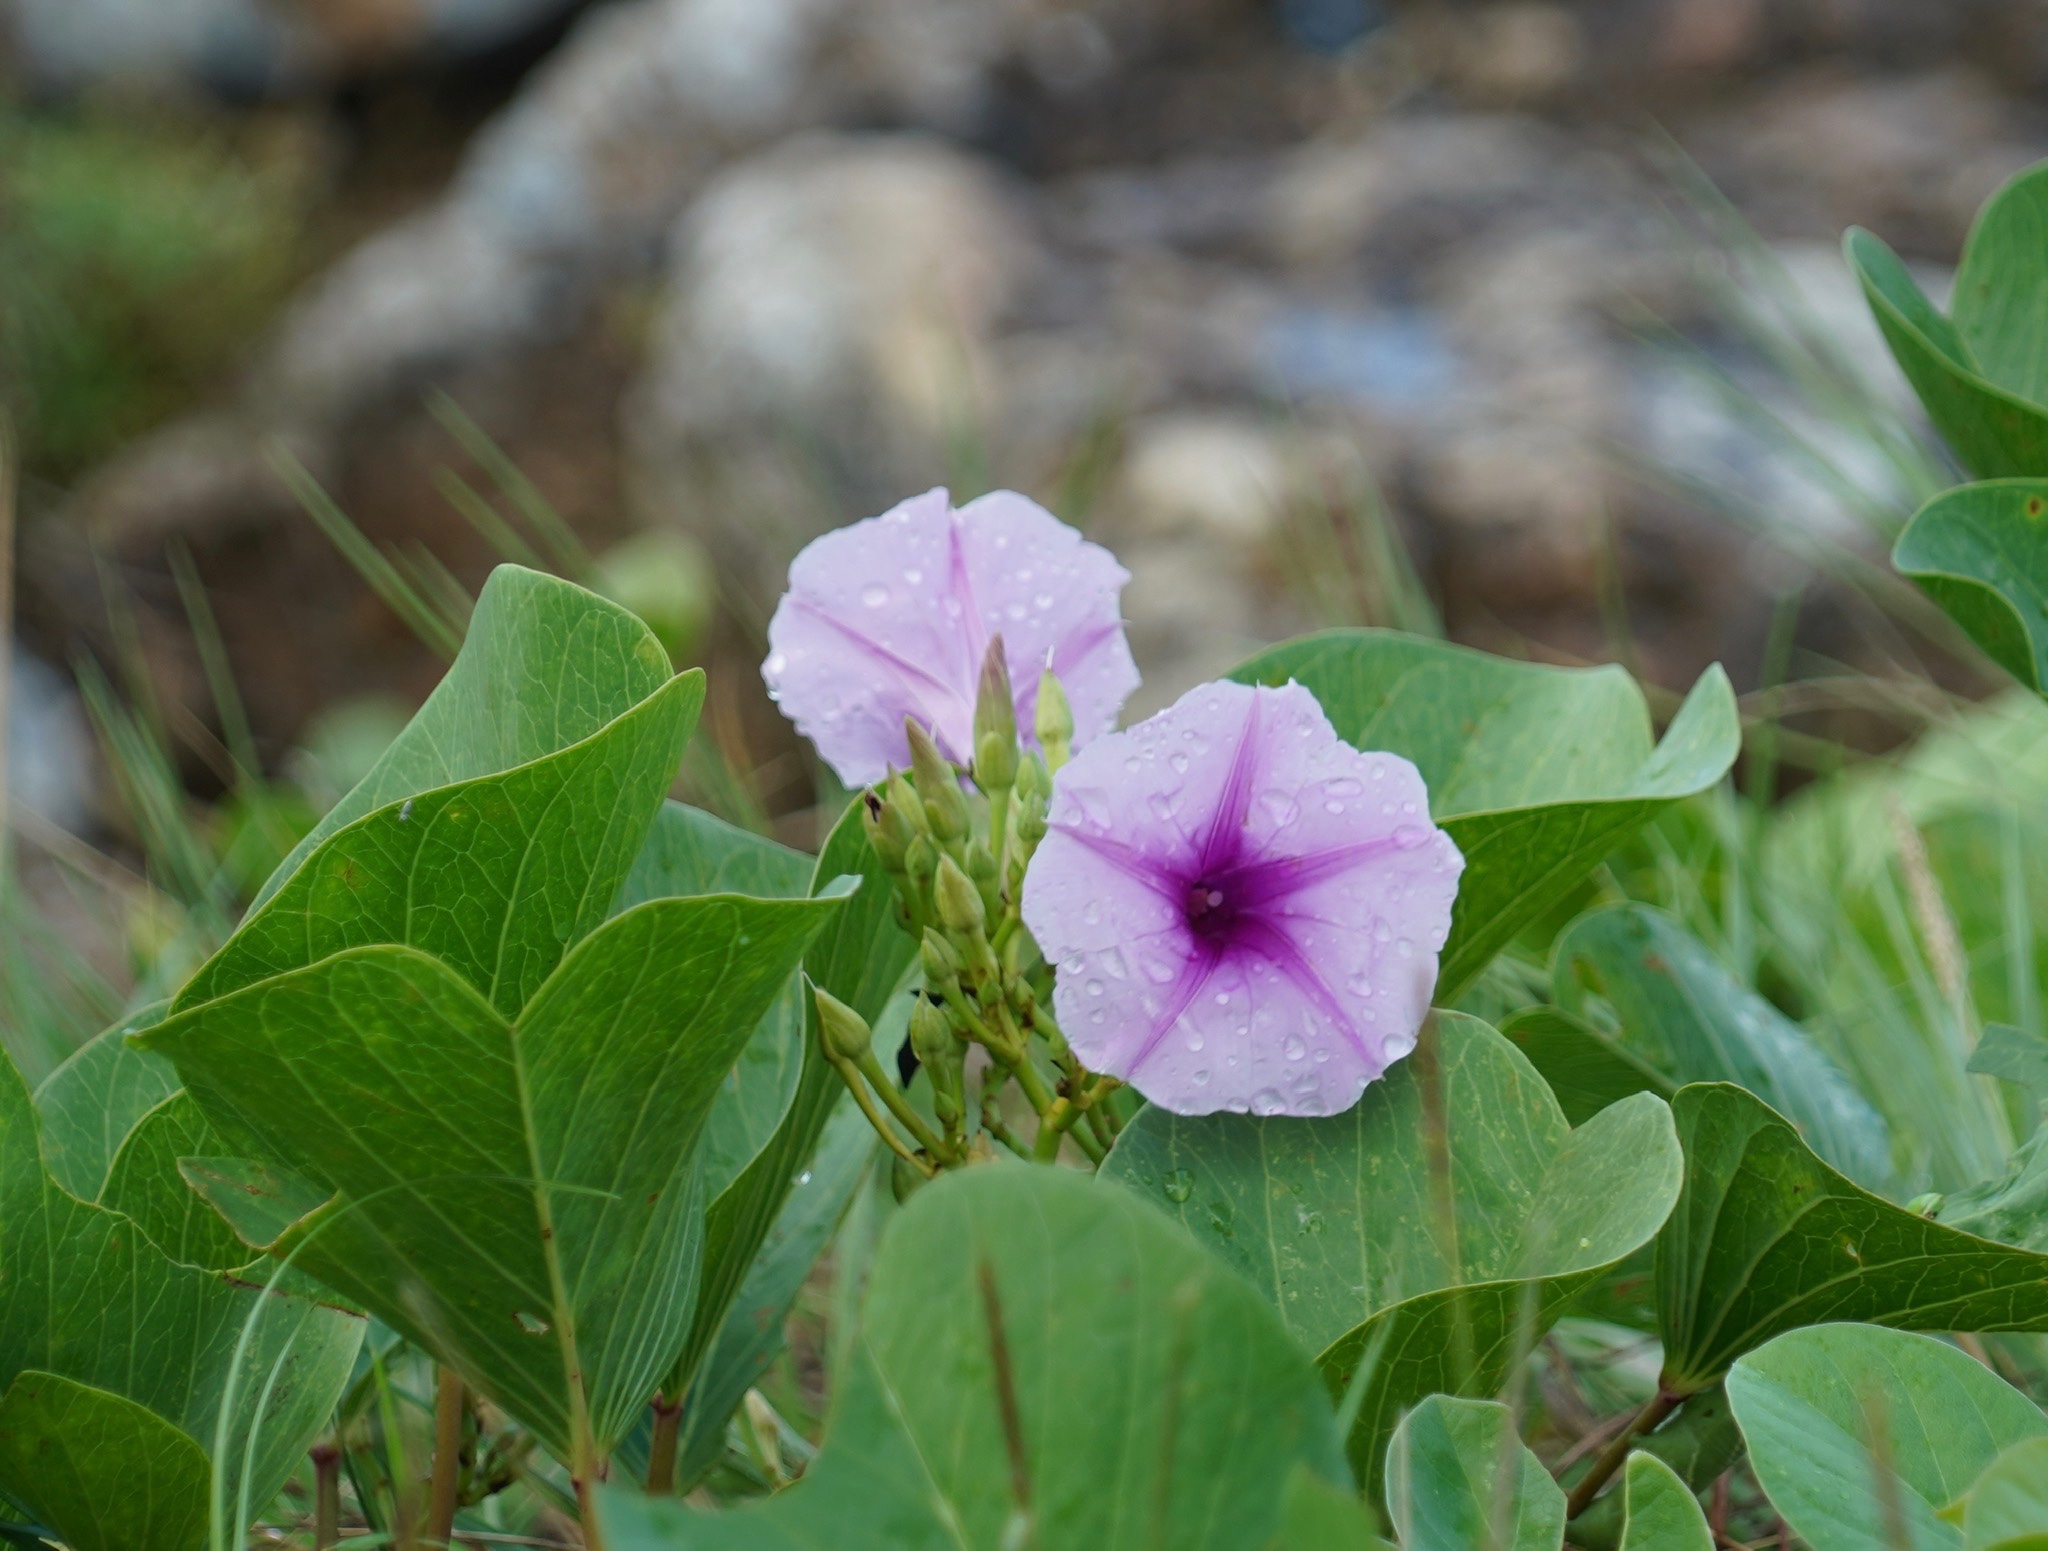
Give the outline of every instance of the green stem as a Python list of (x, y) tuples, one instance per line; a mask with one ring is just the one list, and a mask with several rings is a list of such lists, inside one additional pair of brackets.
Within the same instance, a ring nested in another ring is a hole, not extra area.
[(1685, 1398), (1661, 1385), (1656, 1394), (1602, 1452), (1583, 1478), (1573, 1487), (1567, 1502), (1567, 1519), (1575, 1518), (1589, 1507), (1600, 1490), (1623, 1464), (1637, 1439), (1654, 1431)]
[(1007, 835), (1007, 822), (1012, 788), (1004, 787), (988, 792), (990, 824), (990, 849), (996, 862), (999, 887), (1004, 874), (1004, 865)]
[(679, 1439), (680, 1419), (684, 1407), (681, 1398), (671, 1403), (663, 1394), (658, 1393), (652, 1403), (653, 1418), (647, 1481), (647, 1496), (671, 1496), (675, 1489), (675, 1470)]
[(337, 1437), (314, 1446), (310, 1453), (315, 1475), (315, 1516), (314, 1543), (315, 1551), (328, 1551), (339, 1538), (340, 1472), (342, 1449)]
[(874, 1129), (890, 1149), (928, 1178), (936, 1178), (936, 1169), (906, 1146), (876, 1104), (858, 1070), (847, 1062), (832, 1063)]
[(461, 1448), (467, 1407), (465, 1387), (456, 1372), (444, 1364), (438, 1370), (435, 1416), (436, 1432), (426, 1532), (428, 1543), (446, 1546), (451, 1542), (459, 1488)]
[(873, 1052), (869, 1050), (858, 1062), (859, 1069), (890, 1111), (933, 1159), (945, 1160), (949, 1150), (924, 1121), (895, 1083), (891, 1082)]

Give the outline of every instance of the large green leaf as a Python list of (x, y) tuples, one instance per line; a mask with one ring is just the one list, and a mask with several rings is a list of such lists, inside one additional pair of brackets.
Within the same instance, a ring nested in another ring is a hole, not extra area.
[(1442, 1395), (1428, 1397), (1403, 1419), (1391, 1442), (1387, 1466), (1388, 1497), (1402, 1551), (1558, 1551), (1565, 1526), (1565, 1495), (1517, 1435), (1513, 1413), (1497, 1402), (1454, 1399)]
[[(798, 1072), (793, 1094), (772, 1135), (731, 1186), (711, 1204), (706, 1217), (704, 1282), (689, 1339), (678, 1361), (678, 1376), (686, 1382), (701, 1363), (801, 1171), (808, 1165), (834, 1109), (845, 1096), (844, 1084), (821, 1055), (814, 1000), (806, 996)], [(880, 1027), (916, 956), (916, 945), (897, 924), (894, 886), (866, 841), (857, 800), (850, 804), (828, 837), (816, 864), (814, 888), (841, 876), (860, 877), (861, 887), (819, 934), (804, 959), (805, 977)], [(908, 1017), (906, 998), (898, 1015)]]
[(1982, 478), (2048, 475), (2048, 410), (1986, 376), (1953, 323), (1935, 308), (1891, 249), (1867, 230), (1851, 229), (1844, 238), (1845, 255), (1892, 353), (1932, 421), (1967, 468)]
[(1415, 1054), (1395, 1066), (1345, 1115), (1312, 1120), (1222, 1114), (1186, 1118), (1149, 1106), (1125, 1128), (1103, 1170), (1173, 1212), (1195, 1240), (1243, 1273), (1318, 1360), (1333, 1393), (1344, 1394), (1361, 1365), (1371, 1365), (1347, 1447), (1359, 1480), (1377, 1488), (1387, 1441), (1404, 1409), (1434, 1392), (1489, 1396), (1575, 1295), (1655, 1235), (1678, 1194), (1682, 1162), (1665, 1105), (1651, 1094), (1625, 1099), (1572, 1131), (1542, 1079), (1507, 1041), (1476, 1019), (1445, 1012), (1433, 1020)]
[(1671, 1107), (1686, 1157), (1685, 1187), (1657, 1242), (1657, 1274), (1666, 1386), (1683, 1394), (1708, 1387), (1744, 1353), (1795, 1327), (1836, 1319), (1923, 1330), (2048, 1330), (2048, 1256), (1973, 1236), (1900, 1207), (1858, 1187), (1815, 1156), (1791, 1124), (1746, 1090), (1727, 1084), (1697, 1084), (1680, 1090)]
[(187, 1174), (252, 1243), (284, 1253), (303, 1245), (298, 1263), (447, 1362), (561, 1453), (586, 1466), (623, 1434), (675, 1355), (695, 1302), (702, 1198), (693, 1158), (710, 1107), (745, 1040), (839, 900), (768, 901), (716, 896), (653, 902), (616, 918), (582, 941), (510, 1024), (466, 979), (416, 949), (390, 945), (352, 949), (193, 1008), (142, 1036), (176, 1063), (200, 1109), (254, 1136), (284, 1167), (333, 1197), (318, 1206), (256, 1194), (222, 1164)]
[(1939, 494), (1923, 506), (1894, 543), (1893, 564), (1936, 600), (1986, 655), (2026, 687), (2038, 692), (2048, 688), (2048, 514), (2048, 479), (2002, 479), (1964, 486)]
[(117, 1155), (99, 1203), (125, 1214), (166, 1254), (179, 1262), (224, 1272), (248, 1266), (257, 1256), (181, 1177), (181, 1159), (221, 1154), (222, 1138), (207, 1121), (190, 1095), (181, 1090), (159, 1104), (136, 1124)]
[(1930, 1338), (1854, 1324), (1813, 1326), (1789, 1332), (1739, 1360), (1728, 1377), (1728, 1390), (1755, 1469), (1774, 1506), (1814, 1551), (1937, 1551), (1964, 1546), (1964, 1536), (1937, 1512), (1963, 1493), (2002, 1450), (2023, 1439), (2048, 1436), (2048, 1418), (2026, 1398), (1958, 1349)]
[(1590, 1021), (1589, 991), (1602, 994), (1620, 1025), (1618, 1043), (1677, 1085), (1726, 1080), (1747, 1088), (1792, 1120), (1813, 1149), (1831, 1165), (1875, 1188), (1892, 1177), (1886, 1122), (1805, 1031), (1733, 976), (1675, 919), (1647, 905), (1630, 903), (1593, 911), (1569, 926), (1555, 946), (1553, 995), (1564, 1011)]
[(1962, 1526), (1966, 1551), (2048, 1551), (2048, 1436), (2032, 1436), (2009, 1446), (1984, 1470), (1961, 1499), (1944, 1510), (1943, 1517)]
[(1579, 1125), (1612, 1104), (1637, 1093), (1650, 1092), (1668, 1101), (1679, 1085), (1616, 1036), (1554, 1006), (1546, 1005), (1521, 1010), (1503, 1021), (1499, 1031), (1516, 1045), (1550, 1086), (1569, 1122)]
[[(266, 1507), (331, 1412), (348, 1378), (363, 1327), (360, 1320), (296, 1297), (270, 1296), (221, 1275), (174, 1263), (122, 1214), (77, 1200), (50, 1179), (39, 1154), (36, 1111), (13, 1066), (0, 1063), (0, 1390), (0, 1416), (20, 1425), (9, 1452), (0, 1453), (0, 1489), (51, 1514), (50, 1526), (81, 1545), (118, 1528), (117, 1504), (135, 1483), (124, 1448), (144, 1449), (148, 1478), (172, 1518), (207, 1498), (207, 1460), (227, 1406), (225, 1476), (230, 1504), (245, 1489), (253, 1506)], [(96, 1503), (105, 1516), (72, 1523), (58, 1517), (70, 1505)], [(252, 1398), (275, 1370), (276, 1382), (260, 1425)], [(44, 1476), (42, 1460), (44, 1444), (62, 1454), (61, 1475)], [(252, 1318), (248, 1349), (238, 1365), (235, 1350)], [(154, 1417), (159, 1427), (136, 1420), (135, 1407)], [(253, 1468), (242, 1468), (254, 1429)]]
[(903, 1551), (1155, 1551), (1237, 1551), (1265, 1544), (1279, 1529), (1283, 1489), (1295, 1462), (1340, 1481), (1345, 1468), (1326, 1398), (1309, 1364), (1255, 1292), (1150, 1208), (1121, 1189), (1057, 1169), (993, 1164), (947, 1177), (920, 1191), (888, 1230), (871, 1274), (857, 1341), (836, 1394), (823, 1449), (802, 1482), (755, 1507), (714, 1515), (616, 1493), (604, 1501), (605, 1543), (615, 1551), (817, 1548), (857, 1543)]
[(638, 705), (577, 744), (512, 769), (434, 789), (377, 809), (327, 837), (241, 926), (174, 999), (175, 1013), (357, 946), (404, 943), (433, 955), (466, 979), (507, 1016), (517, 1013), (570, 947), (605, 918), (655, 819), (695, 724), (705, 688), (701, 670), (671, 679)]
[(1440, 968), (1438, 1002), (1451, 1002), (1515, 934), (1573, 889), (1614, 847), (1669, 804), (1718, 783), (1739, 751), (1741, 728), (1726, 674), (1715, 666), (1696, 685), (1658, 745), (1640, 690), (1620, 668), (1564, 669), (1503, 659), (1441, 642), (1378, 630), (1338, 630), (1304, 638), (1265, 651), (1233, 671), (1239, 680), (1270, 685), (1297, 679), (1314, 693), (1340, 736), (1354, 746), (1397, 753), (1416, 763), (1428, 786), (1432, 816), (1457, 841), (1466, 863)]
[(67, 1191), (83, 1200), (97, 1200), (116, 1155), (128, 1133), (143, 1116), (179, 1088), (175, 1070), (165, 1059), (131, 1048), (126, 1038), (161, 1020), (170, 1007), (166, 1000), (124, 1019), (87, 1042), (48, 1075), (34, 1093), (43, 1135), (43, 1153), (50, 1173)]
[[(770, 898), (800, 898), (809, 891), (815, 866), (812, 858), (677, 802), (664, 803), (619, 893), (615, 909), (622, 911), (658, 898), (733, 893)], [(802, 1058), (804, 996), (798, 978), (793, 976), (753, 1034), (722, 1087), (707, 1125), (701, 1160), (709, 1200), (721, 1196), (767, 1144), (794, 1096)]]
[(1349, 1489), (1330, 1482), (1303, 1466), (1295, 1466), (1283, 1498), (1281, 1551), (1395, 1551), (1381, 1536), (1379, 1518), (1372, 1508)]
[(1637, 1452), (1630, 1456), (1625, 1467), (1622, 1491), (1624, 1519), (1620, 1551), (1714, 1551), (1713, 1535), (1696, 1497), (1672, 1468), (1652, 1454)]
[(2048, 267), (2041, 258), (2048, 250), (2048, 162), (2039, 163), (2008, 180), (1984, 204), (1970, 231), (1956, 279), (1951, 309), (1956, 330), (1970, 357), (1991, 381), (2037, 404), (2048, 402)]
[(208, 1460), (193, 1438), (136, 1402), (47, 1373), (28, 1371), (19, 1374), (0, 1400), (0, 1481), (41, 1524), (58, 1531), (71, 1551), (195, 1551), (206, 1542), (210, 1520)]
[(2039, 1129), (2015, 1152), (2004, 1175), (1941, 1198), (1934, 1214), (1937, 1220), (1971, 1234), (2019, 1246), (2048, 1256), (2048, 1129)]
[(410, 722), (357, 786), (344, 796), (283, 862), (258, 896), (259, 909), (328, 837), (379, 809), (445, 787), (507, 772), (580, 744), (663, 688), (673, 673), (667, 653), (639, 618), (579, 586), (511, 564), (494, 569), (479, 597), (462, 647), (449, 672)]

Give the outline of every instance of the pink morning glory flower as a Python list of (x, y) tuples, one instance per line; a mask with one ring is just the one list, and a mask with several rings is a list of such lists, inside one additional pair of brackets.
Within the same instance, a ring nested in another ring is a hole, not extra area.
[(992, 637), (1001, 634), (1015, 687), (1018, 726), (1032, 728), (1040, 668), (1051, 666), (1072, 704), (1075, 747), (1109, 730), (1139, 677), (1122, 628), (1118, 595), (1130, 576), (1111, 554), (1020, 494), (996, 491), (955, 510), (942, 487), (811, 542), (792, 562), (789, 587), (771, 620), (764, 674), (771, 695), (848, 786), (872, 783), (909, 763), (905, 718), (931, 729), (942, 753), (964, 766), (973, 754), (973, 711), (982, 663)]
[(1025, 877), (1023, 917), (1056, 974), (1055, 1011), (1070, 1044), (1087, 1067), (1127, 1079), (1150, 1100), (1183, 1115), (1230, 1111), (1308, 1116), (1345, 1111), (1390, 1063), (1411, 1052), (1430, 1003), (1464, 858), (1429, 816), (1425, 784), (1409, 760), (1344, 744), (1307, 688), (1210, 683), (1135, 728), (1099, 739), (1058, 773), (1047, 833)]

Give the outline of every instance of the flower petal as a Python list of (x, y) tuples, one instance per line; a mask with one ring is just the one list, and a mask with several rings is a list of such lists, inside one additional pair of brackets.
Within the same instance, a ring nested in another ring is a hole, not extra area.
[(1119, 597), (1131, 577), (1108, 550), (1087, 540), (1047, 510), (1014, 491), (998, 491), (977, 498), (958, 510), (960, 545), (985, 641), (1001, 633), (1017, 694), (1020, 728), (1031, 728), (1039, 674), (1050, 658), (1073, 712), (1076, 748), (1111, 730), (1124, 702), (1140, 681), (1121, 623)]

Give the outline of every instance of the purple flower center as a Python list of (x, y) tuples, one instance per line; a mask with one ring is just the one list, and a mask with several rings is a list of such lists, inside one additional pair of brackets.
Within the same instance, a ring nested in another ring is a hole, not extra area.
[(1225, 947), (1233, 935), (1239, 919), (1241, 902), (1228, 891), (1207, 880), (1199, 880), (1188, 886), (1185, 896), (1185, 912), (1188, 925), (1198, 937), (1216, 947)]

